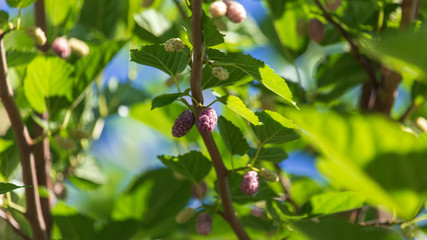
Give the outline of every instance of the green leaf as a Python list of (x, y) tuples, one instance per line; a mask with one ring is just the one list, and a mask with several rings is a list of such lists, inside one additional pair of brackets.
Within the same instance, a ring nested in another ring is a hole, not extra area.
[(15, 8), (24, 8), (29, 6), (35, 2), (35, 0), (6, 0), (7, 3), (10, 7)]
[[(275, 148), (263, 148), (259, 153), (257, 158), (258, 160), (274, 162), (275, 163), (279, 163), (286, 159), (288, 157), (287, 153), (282, 149), (284, 148), (279, 148), (273, 147)], [(252, 148), (251, 148), (248, 153), (250, 157), (254, 157), (256, 153), (257, 150)]]
[(285, 99), (291, 105), (295, 106), (295, 104), (292, 100), (292, 94), (289, 89), (287, 85), (285, 80), (274, 72), (271, 68), (262, 61), (256, 59), (249, 55), (245, 55), (241, 53), (232, 53), (226, 54), (214, 49), (207, 49), (206, 54), (207, 52), (208, 59), (215, 62), (215, 65), (222, 66), (230, 66), (234, 68), (237, 68), (249, 75), (261, 83), (267, 88), (278, 95)]
[(205, 47), (214, 46), (219, 44), (224, 43), (224, 35), (219, 32), (217, 28), (213, 23), (210, 18), (203, 14), (203, 29), (204, 43)]
[(225, 106), (239, 115), (247, 120), (254, 125), (261, 125), (258, 118), (252, 111), (247, 108), (240, 98), (237, 97), (232, 95), (221, 96), (218, 94), (214, 92), (219, 102), (223, 103)]
[(154, 236), (160, 234), (165, 234), (170, 233), (170, 229), (176, 226), (175, 216), (186, 206), (192, 195), (191, 184), (187, 181), (178, 178), (170, 169), (161, 168), (146, 173), (136, 180), (128, 191), (119, 196), (118, 201), (115, 201), (115, 205), (112, 213), (113, 219), (123, 221), (127, 219), (134, 219), (141, 222), (140, 228), (145, 231), (147, 236)]
[(30, 186), (18, 186), (11, 183), (8, 183), (0, 182), (0, 194), (2, 194), (13, 191), (14, 190), (19, 188), (32, 187)]
[(0, 153), (5, 151), (6, 150), (15, 143), (13, 142), (15, 141), (9, 140), (8, 140), (0, 138)]
[(242, 156), (243, 155), (247, 153), (249, 149), (249, 146), (240, 129), (231, 122), (226, 119), (222, 116), (220, 116), (218, 120), (218, 125), (220, 132), (221, 135), (228, 149), (232, 155), (237, 154)]
[(266, 110), (262, 112), (258, 112), (257, 115), (263, 124), (264, 125), (258, 126), (251, 126), (261, 145), (264, 145), (270, 143), (283, 143), (295, 140), (299, 138), (298, 132), (298, 128), (291, 120), (287, 119), (278, 113), (276, 112)]
[(157, 157), (162, 161), (162, 163), (166, 166), (172, 170), (178, 173), (193, 183), (197, 183), (201, 182), (206, 175), (210, 172), (212, 165), (210, 161), (201, 153), (196, 151), (191, 151), (191, 152), (181, 155), (177, 157), (167, 156), (162, 155)]
[(22, 50), (12, 49), (6, 52), (6, 55), (8, 67), (14, 67), (22, 65), (26, 65), (30, 63), (38, 54), (35, 52)]
[(330, 217), (328, 218), (322, 218), (321, 221), (315, 222), (311, 220), (301, 221), (294, 223), (297, 228), (306, 236), (305, 240), (314, 240), (335, 239), (358, 240), (362, 239), (367, 240), (398, 240), (402, 239), (399, 233), (390, 229), (386, 228), (378, 227), (363, 227), (357, 224), (351, 224), (347, 220), (340, 218), (336, 218)]
[(188, 94), (190, 91), (190, 89), (186, 89), (185, 91), (181, 93), (165, 94), (160, 95), (156, 97), (152, 100), (152, 105), (151, 110), (153, 110), (153, 109), (166, 106), (172, 103), (177, 99)]
[(9, 20), (9, 14), (6, 12), (2, 10), (0, 10), (0, 28), (7, 24)]
[(380, 116), (342, 115), (332, 112), (326, 112), (320, 113), (314, 109), (309, 108), (302, 111), (289, 111), (290, 116), (304, 131), (306, 140), (323, 153), (317, 164), (319, 169), (335, 186), (360, 193), (372, 204), (382, 204), (391, 211), (395, 209), (399, 217), (406, 219), (413, 217), (427, 194), (427, 181), (423, 172), (427, 167), (425, 159), (427, 155), (427, 137), (417, 137), (410, 133), (406, 132), (398, 125)]
[(62, 24), (67, 18), (73, 7), (76, 4), (74, 0), (45, 0), (46, 12), (47, 17), (48, 16), (49, 20), (54, 26), (58, 26)]
[(33, 108), (38, 112), (43, 112), (47, 109), (45, 97), (60, 96), (65, 96), (71, 94), (72, 86), (72, 80), (70, 76), (72, 70), (72, 66), (60, 58), (54, 57), (40, 57), (35, 58), (27, 67), (27, 73), (24, 82), (24, 89), (26, 97)]
[(138, 50), (133, 48), (131, 51), (131, 60), (137, 63), (154, 67), (166, 73), (171, 76), (175, 76), (185, 70), (188, 61), (188, 57), (184, 51), (180, 52), (174, 52), (170, 53), (165, 50), (163, 45), (148, 45), (144, 46)]
[(411, 31), (404, 32), (385, 33), (381, 38), (381, 40), (365, 40), (363, 46), (366, 53), (377, 59), (390, 68), (401, 73), (401, 74), (427, 82), (427, 77), (426, 73), (427, 65), (426, 57), (427, 52), (425, 48), (420, 48), (427, 40), (427, 32), (423, 30), (415, 32)]
[(348, 191), (346, 192), (328, 192), (313, 196), (302, 208), (304, 210), (311, 215), (324, 215), (336, 213), (351, 210), (363, 206), (366, 198), (357, 193)]
[(94, 227), (95, 220), (89, 217), (83, 215), (78, 212), (73, 208), (64, 204), (63, 202), (58, 202), (52, 210), (52, 214), (54, 219), (60, 230), (62, 237), (62, 239), (66, 240), (89, 239), (99, 239)]

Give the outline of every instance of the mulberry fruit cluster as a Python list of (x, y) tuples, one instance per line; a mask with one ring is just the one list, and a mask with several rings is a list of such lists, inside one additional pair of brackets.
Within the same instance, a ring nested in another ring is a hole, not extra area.
[(179, 212), (175, 219), (178, 224), (182, 224), (188, 222), (195, 214), (195, 212), (193, 208), (188, 207)]
[(225, 15), (227, 11), (227, 6), (224, 2), (220, 1), (214, 1), (210, 6), (209, 11), (212, 17), (216, 18), (221, 17)]
[(210, 108), (206, 108), (202, 110), (201, 109), (200, 115), (196, 124), (199, 131), (202, 132), (206, 133), (208, 132), (212, 132), (215, 128), (216, 127), (218, 118), (216, 113), (214, 109)]
[(167, 40), (164, 45), (166, 51), (169, 52), (180, 52), (184, 49), (185, 45), (181, 39), (179, 38), (174, 38)]
[(84, 57), (88, 55), (90, 51), (90, 49), (88, 45), (84, 42), (80, 40), (75, 38), (72, 38), (68, 40), (68, 42), (69, 44), (72, 52), (81, 57)]
[(229, 0), (225, 1), (225, 3), (227, 5), (227, 9), (226, 16), (229, 20), (235, 23), (239, 23), (243, 22), (246, 18), (246, 11), (244, 7), (240, 3), (233, 1), (228, 1)]
[(279, 181), (279, 177), (278, 177), (277, 173), (265, 168), (261, 168), (259, 174), (261, 177), (270, 182), (275, 182)]
[(53, 50), (59, 57), (64, 58), (64, 59), (69, 57), (71, 53), (71, 48), (66, 37), (57, 37), (54, 41), (52, 45), (52, 48)]
[(309, 25), (309, 34), (311, 39), (316, 42), (319, 43), (323, 40), (325, 34), (324, 25), (321, 21), (316, 18), (314, 18), (310, 20)]
[(212, 219), (209, 213), (204, 212), (204, 213), (199, 214), (199, 215), (196, 222), (196, 229), (199, 235), (209, 235), (212, 229)]
[(172, 135), (177, 138), (181, 137), (187, 134), (190, 130), (194, 124), (195, 120), (195, 119), (192, 113), (188, 110), (187, 110), (183, 112), (182, 112), (175, 121), (175, 122), (172, 128)]
[(221, 67), (214, 67), (212, 70), (212, 74), (217, 78), (222, 81), (227, 80), (229, 77), (229, 73), (225, 68)]
[(326, 8), (330, 11), (334, 11), (339, 7), (341, 6), (342, 2), (342, 0), (325, 0), (325, 4)]
[(252, 195), (256, 193), (258, 191), (259, 187), (259, 180), (257, 172), (253, 171), (248, 171), (250, 172), (245, 173), (243, 177), (243, 179), (240, 186), (241, 191), (246, 195)]
[(26, 29), (26, 35), (33, 39), (38, 46), (44, 46), (47, 40), (46, 36), (44, 32), (41, 28), (32, 26)]

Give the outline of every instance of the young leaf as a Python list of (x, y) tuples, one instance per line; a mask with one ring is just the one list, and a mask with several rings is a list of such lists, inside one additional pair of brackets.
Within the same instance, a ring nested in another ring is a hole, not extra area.
[(72, 66), (62, 59), (55, 57), (46, 57), (38, 56), (27, 66), (27, 72), (32, 74), (26, 74), (24, 82), (24, 88), (25, 94), (29, 102), (34, 109), (39, 112), (44, 112), (47, 108), (45, 98), (55, 96), (66, 96), (71, 93), (72, 87), (72, 80), (70, 77), (72, 70)]
[(188, 57), (184, 51), (188, 51), (188, 49), (180, 52), (174, 52), (170, 53), (165, 50), (163, 45), (148, 45), (144, 46), (138, 50), (133, 48), (131, 51), (131, 60), (137, 63), (154, 67), (166, 73), (171, 76), (175, 76), (185, 70), (188, 61)]
[(226, 145), (228, 150), (230, 151), (231, 155), (237, 154), (242, 156), (243, 155), (248, 152), (249, 148), (249, 146), (246, 140), (238, 127), (236, 126), (231, 122), (226, 119), (222, 116), (220, 116), (218, 120), (218, 128), (219, 126), (220, 133)]
[(216, 65), (223, 66), (230, 66), (239, 69), (252, 77), (262, 84), (267, 88), (283, 98), (290, 104), (295, 106), (295, 104), (292, 100), (292, 94), (289, 89), (287, 85), (285, 80), (274, 72), (271, 68), (262, 61), (256, 59), (249, 55), (245, 55), (241, 53), (234, 53), (226, 54), (214, 49), (208, 49), (206, 52), (209, 60), (214, 61)]
[(0, 194), (2, 194), (13, 191), (14, 190), (20, 188), (29, 187), (31, 186), (18, 186), (11, 183), (2, 183), (4, 182), (0, 183)]
[(239, 115), (247, 120), (251, 123), (255, 125), (261, 125), (257, 116), (245, 106), (241, 99), (235, 96), (231, 95), (222, 96), (222, 98), (219, 94), (215, 93), (214, 93), (216, 96), (219, 102), (223, 103), (226, 107), (235, 112)]
[(362, 207), (366, 199), (366, 198), (354, 192), (328, 192), (313, 196), (302, 208), (306, 210), (311, 215), (323, 215), (336, 213), (346, 211), (357, 208)]
[(161, 160), (163, 164), (172, 170), (180, 174), (187, 179), (193, 183), (198, 183), (210, 172), (212, 165), (210, 161), (201, 153), (196, 151), (193, 151), (177, 157), (170, 156), (166, 156), (162, 155), (157, 157)]
[(156, 97), (152, 100), (152, 105), (151, 110), (152, 110), (159, 107), (163, 107), (168, 105), (172, 103), (177, 99), (180, 97), (187, 95), (189, 93), (190, 89), (186, 89), (185, 91), (181, 93), (163, 94)]
[(262, 112), (258, 112), (257, 115), (263, 124), (264, 125), (258, 126), (252, 126), (252, 128), (260, 143), (260, 144), (264, 145), (268, 143), (283, 143), (295, 140), (299, 138), (298, 132), (298, 128), (291, 120), (287, 119), (278, 113), (271, 111), (266, 110)]

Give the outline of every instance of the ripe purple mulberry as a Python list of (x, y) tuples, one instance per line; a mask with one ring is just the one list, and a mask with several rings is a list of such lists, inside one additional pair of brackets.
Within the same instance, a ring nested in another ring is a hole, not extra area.
[(210, 6), (209, 11), (212, 17), (216, 18), (221, 17), (225, 15), (227, 11), (227, 6), (224, 2), (220, 1), (215, 1), (217, 2), (213, 2)]
[(200, 214), (199, 215), (196, 222), (196, 229), (199, 235), (209, 235), (212, 229), (212, 219), (209, 213), (205, 212)]
[(226, 17), (231, 21), (235, 23), (239, 23), (243, 22), (246, 18), (246, 11), (244, 7), (239, 3), (234, 1), (230, 1), (226, 0), (228, 1), (223, 1), (226, 3), (227, 7)]
[(183, 136), (187, 134), (190, 130), (194, 124), (194, 122), (195, 120), (193, 115), (189, 110), (185, 110), (187, 111), (182, 112), (175, 121), (175, 122), (172, 128), (172, 134), (173, 136), (178, 138)]
[(339, 7), (341, 6), (342, 2), (341, 0), (325, 0), (325, 4), (326, 8), (330, 11), (334, 11)]
[(259, 187), (259, 180), (257, 172), (253, 171), (248, 171), (250, 172), (245, 173), (243, 177), (243, 179), (240, 186), (241, 191), (246, 195), (252, 195), (256, 193), (258, 191)]
[(52, 48), (55, 53), (60, 57), (66, 59), (64, 58), (68, 58), (71, 53), (71, 49), (67, 39), (64, 37), (57, 37), (54, 41), (52, 45)]
[(206, 108), (202, 110), (201, 109), (200, 115), (196, 124), (199, 131), (202, 132), (212, 132), (216, 126), (217, 124), (217, 119), (218, 121), (217, 115), (214, 109), (210, 108)]
[(309, 26), (309, 30), (310, 38), (314, 41), (318, 43), (320, 43), (323, 39), (325, 34), (324, 25), (321, 21), (316, 18), (314, 18), (310, 20)]

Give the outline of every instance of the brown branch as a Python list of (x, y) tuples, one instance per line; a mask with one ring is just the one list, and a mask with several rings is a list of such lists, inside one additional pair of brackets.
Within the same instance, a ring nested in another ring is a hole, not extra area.
[[(376, 98), (374, 107), (374, 111), (382, 113), (387, 116), (390, 116), (391, 110), (397, 96), (397, 89), (400, 83), (402, 78), (400, 74), (384, 67), (382, 68), (383, 78), (380, 86), (377, 90)], [(400, 26), (400, 30), (406, 30), (410, 25), (413, 20), (415, 20), (418, 15), (418, 9), (420, 0), (403, 0), (401, 4), (402, 12), (402, 16)]]
[[(39, 185), (45, 187), (49, 192), (53, 192), (53, 186), (50, 174), (51, 162), (51, 157), (49, 139), (46, 137), (44, 137), (42, 141), (35, 143), (33, 147), (33, 151), (36, 165), (37, 178)], [(43, 215), (46, 225), (48, 236), (50, 236), (50, 232), (52, 225), (51, 207), (55, 201), (55, 195), (51, 193), (49, 197), (41, 197), (41, 206)], [(34, 9), (35, 13), (35, 21), (37, 26), (47, 33), (46, 18), (45, 7), (44, 0), (36, 0)], [(46, 135), (46, 131), (41, 126), (34, 122), (33, 132), (34, 138), (38, 138)], [(47, 121), (49, 117), (48, 112), (41, 114), (36, 113), (40, 118)], [(44, 52), (48, 52), (47, 51), (49, 47), (47, 43), (39, 49)]]
[[(237, 217), (232, 202), (231, 194), (228, 183), (228, 172), (223, 162), (216, 144), (211, 133), (201, 133), (200, 133), (210, 155), (217, 177), (217, 182), (220, 196), (224, 211), (222, 215), (224, 219), (228, 222), (239, 239), (250, 239), (243, 226)], [(192, 70), (190, 78), (190, 82), (193, 99), (193, 104), (195, 115), (199, 117), (200, 107), (198, 103), (203, 104), (203, 97), (201, 84), (203, 63), (202, 62), (203, 46), (202, 23), (202, 0), (193, 0), (191, 21), (193, 38), (193, 52), (194, 50)]]
[(21, 229), (20, 225), (10, 213), (0, 209), (0, 217), (4, 219), (11, 227), (14, 232), (18, 235), (25, 240), (31, 240)]
[(32, 140), (30, 136), (27, 128), (24, 124), (19, 112), (19, 110), (13, 98), (13, 91), (7, 75), (7, 66), (6, 55), (2, 38), (0, 41), (0, 97), (10, 120), (17, 144), (19, 152), (22, 169), (23, 184), (33, 186), (29, 188), (25, 188), (26, 198), (26, 216), (32, 228), (34, 238), (37, 240), (47, 239), (46, 226), (42, 215), (38, 189), (38, 184), (36, 176), (34, 157), (31, 151)]
[(342, 37), (344, 37), (346, 40), (350, 45), (352, 51), (356, 59), (360, 66), (364, 69), (368, 76), (374, 88), (376, 88), (378, 84), (376, 80), (375, 72), (374, 70), (367, 59), (361, 54), (359, 48), (353, 39), (350, 35), (340, 24), (336, 22), (326, 10), (320, 2), (319, 0), (314, 0), (317, 5), (322, 12), (326, 20), (332, 24), (335, 27)]

